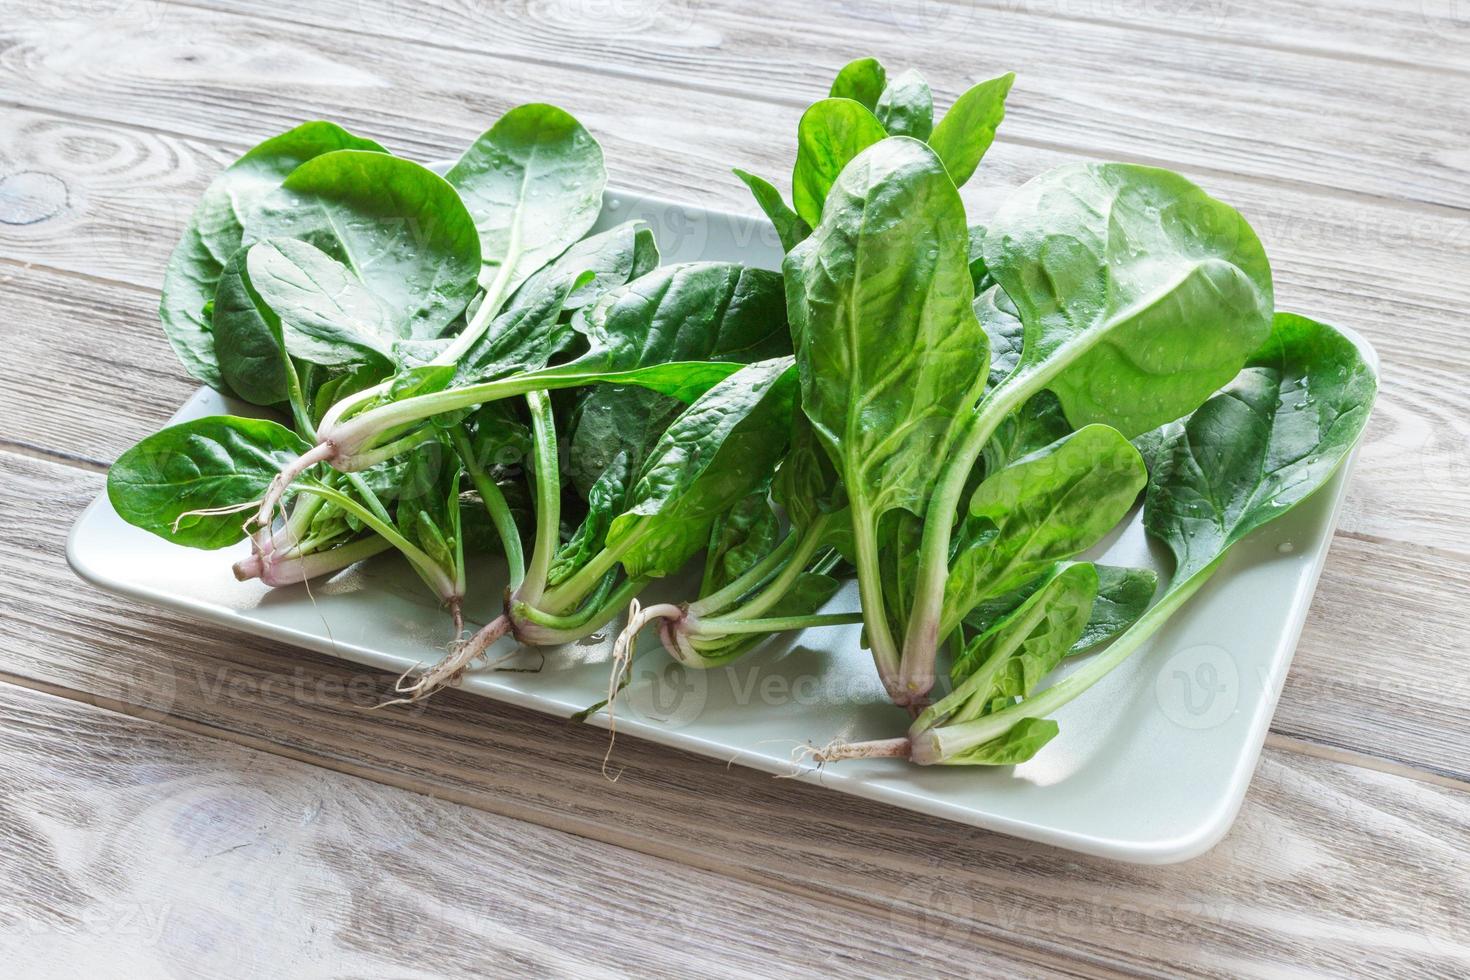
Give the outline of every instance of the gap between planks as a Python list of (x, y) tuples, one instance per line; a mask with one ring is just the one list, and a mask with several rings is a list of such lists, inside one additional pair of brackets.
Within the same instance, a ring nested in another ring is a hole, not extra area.
[[(693, 91), (747, 102), (803, 109), (813, 100), (772, 94), (756, 94), (735, 86), (701, 82), (688, 77), (616, 66), (598, 66), (572, 61), (560, 62), (526, 53), (502, 50), (494, 51), (418, 38), (406, 40), (375, 31), (354, 28), (340, 22), (331, 27), (336, 33), (476, 57), (577, 73), (598, 78), (621, 78), (649, 83), (668, 84)], [(1160, 157), (1109, 150), (1105, 152), (1080, 144), (1064, 143), (1007, 133), (1005, 140), (1019, 146), (1098, 159), (1162, 167), (1193, 175), (1245, 180), (1264, 186), (1327, 194), (1349, 201), (1367, 201), (1402, 205), (1415, 212), (1457, 217), (1470, 210), (1470, 205), (1460, 206), (1397, 195), (1381, 194), (1261, 174), (1245, 174), (1201, 164), (1186, 164)], [(186, 0), (156, 0), (166, 5), (258, 24), (266, 23), (261, 15), (191, 3)], [(322, 24), (290, 16), (277, 15), (280, 21), (307, 30), (321, 29)], [(1421, 66), (1390, 63), (1390, 68), (1430, 70)], [(36, 111), (51, 111), (25, 102), (19, 106)], [(1116, 29), (1134, 29), (1133, 25), (1104, 25)], [(1182, 33), (1177, 35), (1210, 40), (1214, 38)], [(116, 125), (126, 125), (115, 120), (94, 119)], [(1007, 11), (1032, 16), (1023, 11)], [(1311, 56), (1330, 57), (1307, 52)]]

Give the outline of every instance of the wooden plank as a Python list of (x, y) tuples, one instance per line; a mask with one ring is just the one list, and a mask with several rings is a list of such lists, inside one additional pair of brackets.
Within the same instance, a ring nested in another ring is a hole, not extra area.
[[(0, 397), (10, 411), (0, 437), (105, 462), (169, 415), (189, 389), (158, 333), (152, 296), (117, 293), (104, 283), (56, 281), (43, 272), (4, 265), (6, 258), (157, 288), (169, 252), (198, 195), (231, 151), (191, 140), (19, 110), (0, 119), (0, 173), (42, 174), (66, 187), (66, 209), (0, 236), (0, 287), (30, 330), (17, 339), (26, 354), (0, 366), (10, 384)], [(1237, 205), (1254, 221), (1275, 261), (1279, 304), (1361, 330), (1378, 346), (1388, 366), (1382, 399), (1364, 447), (1343, 519), (1345, 530), (1470, 553), (1470, 525), (1454, 516), (1470, 510), (1470, 393), (1461, 382), (1470, 371), (1470, 344), (1459, 327), (1461, 311), (1470, 304), (1470, 231), (1462, 219), (1412, 213), (1388, 203), (1358, 202), (1222, 177), (1209, 188)], [(715, 162), (687, 160), (636, 128), (618, 151), (626, 174), (635, 155), (674, 186), (659, 191), (747, 211), (744, 189), (732, 179), (700, 191), (703, 175), (723, 172)], [(980, 217), (1010, 188), (1068, 156), (1000, 143), (987, 160), (983, 183), (968, 195), (971, 212)], [(743, 120), (762, 134), (760, 160), (749, 165), (777, 173), (791, 139), (776, 121)], [(45, 380), (71, 365), (78, 373), (57, 390)], [(675, 92), (656, 94), (672, 115), (680, 112)], [(97, 413), (98, 404), (119, 404), (123, 417)], [(720, 110), (738, 111), (743, 104), (723, 99)], [(447, 142), (431, 155), (451, 153)]]
[[(835, 70), (849, 58), (872, 53), (890, 65), (921, 67), (946, 103), (972, 82), (1012, 69), (1020, 74), (1008, 123), (1009, 138), (1106, 157), (1130, 158), (1463, 208), (1470, 180), (1460, 135), (1470, 121), (1461, 76), (1407, 64), (1353, 63), (1287, 49), (1221, 45), (1211, 38), (1148, 32), (1097, 22), (1031, 15), (1004, 3), (984, 10), (868, 0), (752, 8), (731, 2), (593, 4), (556, 0), (524, 16), (476, 17), (452, 0), (422, 5), (329, 0), (305, 10), (273, 0), (229, 0), (260, 16), (232, 33), (270, 25), (260, 43), (290, 43), (294, 21), (327, 28), (346, 24), (379, 37), (314, 36), (313, 59), (334, 58), (345, 72), (373, 64), (404, 35), (443, 53), (434, 60), (452, 75), (460, 57), (480, 55), (481, 75), (495, 64), (483, 54), (661, 79), (666, 83), (805, 105), (825, 92)], [(194, 35), (207, 47), (205, 18), (163, 7), (171, 37)], [(88, 47), (89, 30), (46, 24), (46, 37)], [(58, 41), (41, 39), (37, 29), (16, 39), (42, 52)], [(943, 26), (946, 13), (975, 18), (970, 28)], [(130, 53), (122, 69), (128, 77), (137, 72)]]
[[(1229, 975), (1263, 974), (1282, 962), (1325, 973), (1455, 971), (1470, 957), (1470, 937), (1459, 911), (1470, 896), (1470, 854), (1461, 846), (1470, 827), (1470, 806), (1465, 791), (1273, 748), (1267, 750), (1238, 826), (1216, 851), (1183, 867), (1153, 868), (1122, 866), (965, 828), (624, 739), (615, 757), (623, 776), (611, 784), (600, 774), (606, 734), (451, 692), (414, 711), (366, 711), (391, 680), (350, 665), (209, 627), (98, 593), (74, 581), (60, 564), (58, 513), (71, 513), (98, 487), (98, 476), (50, 463), (5, 456), (0, 506), (18, 518), (0, 539), (0, 590), (9, 607), (0, 624), (0, 670), (33, 683), (55, 684), (150, 717), (180, 718), (228, 737), (336, 768), (771, 886), (920, 917), (916, 941), (950, 935), (977, 942), (1012, 944), (1034, 957), (1073, 957), (1092, 966)], [(1427, 733), (1425, 739), (1463, 739), (1463, 728)], [(1314, 618), (1309, 636), (1338, 613), (1330, 606)], [(1305, 642), (1296, 669), (1308, 672), (1315, 657)], [(1440, 642), (1461, 648), (1464, 625)]]
[(1332, 55), (1347, 61), (1366, 60), (1422, 66), (1463, 74), (1470, 63), (1470, 14), (1452, 0), (1339, 0), (1328, 7), (1285, 0), (1251, 0), (1247, 3), (1188, 0), (1152, 0), (1148, 2), (1082, 2), (1063, 0), (1016, 3), (1011, 0), (943, 0), (932, 4), (896, 6), (894, 18), (911, 17), (912, 29), (950, 33), (983, 29), (988, 14), (996, 8), (1031, 15), (1044, 22), (1060, 18), (1125, 26), (1169, 37), (1180, 35), (1255, 48), (1278, 48)]
[(592, 976), (692, 974), (732, 977), (767, 971), (875, 976), (905, 974), (1040, 976), (1039, 966), (951, 935), (920, 947), (903, 942), (913, 926), (904, 916), (825, 903), (321, 768), (0, 682), (0, 810), (0, 920), (9, 976), (158, 976), (385, 975), (435, 977), (502, 973)]

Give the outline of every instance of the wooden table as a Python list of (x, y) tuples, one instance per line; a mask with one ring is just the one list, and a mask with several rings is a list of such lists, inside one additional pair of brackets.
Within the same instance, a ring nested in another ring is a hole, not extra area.
[[(435, 975), (489, 972), (975, 974), (1209, 973), (1464, 974), (1470, 967), (1470, 322), (1470, 7), (1462, 0), (1227, 0), (747, 3), (613, 0), (315, 0), (6, 0), (0, 30), (0, 944), (6, 975)], [(623, 739), (616, 784), (600, 775), (605, 735), (452, 693), (415, 712), (366, 712), (386, 678), (104, 595), (79, 583), (63, 562), (63, 536), (116, 454), (164, 421), (194, 386), (170, 354), (154, 315), (165, 259), (201, 190), (243, 147), (306, 118), (329, 117), (421, 160), (450, 156), (511, 104), (548, 100), (573, 110), (603, 141), (618, 185), (753, 211), (729, 167), (786, 173), (798, 114), (846, 59), (862, 54), (924, 70), (944, 105), (970, 82), (1014, 68), (1020, 75), (1004, 130), (968, 197), (979, 208), (1042, 168), (1084, 157), (1141, 161), (1176, 168), (1240, 208), (1261, 232), (1276, 265), (1279, 304), (1364, 331), (1382, 352), (1385, 380), (1342, 523), (1253, 785), (1235, 829), (1211, 854), (1176, 867), (1127, 867), (940, 822)]]

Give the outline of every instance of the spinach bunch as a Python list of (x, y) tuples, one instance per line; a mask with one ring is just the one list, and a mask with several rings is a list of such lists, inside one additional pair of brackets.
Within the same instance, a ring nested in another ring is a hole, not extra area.
[[(1145, 492), (1144, 527), (1174, 556), (1175, 568), (1166, 589), (1150, 606), (1154, 584), (1143, 579), (1124, 589), (1117, 573), (1086, 562), (1057, 562), (1008, 607), (994, 605), (951, 669), (953, 690), (920, 713), (904, 738), (833, 748), (823, 757), (838, 758), (886, 754), (907, 757), (919, 764), (1011, 764), (1027, 760), (1059, 731), (1050, 714), (1087, 690), (1136, 651), (1222, 567), (1230, 550), (1252, 532), (1290, 512), (1333, 477), (1360, 438), (1376, 395), (1376, 377), (1351, 340), (1326, 325), (1292, 313), (1277, 313), (1269, 336), (1234, 378), (1187, 417), (1149, 433), (1146, 444), (1154, 461)], [(1039, 683), (1064, 660), (1109, 639), (1112, 643), (1045, 688)]]
[[(728, 662), (758, 643), (764, 633), (854, 622), (853, 614), (817, 614), (841, 584), (832, 573), (845, 566), (854, 548), (841, 480), (817, 448), (815, 431), (804, 416), (792, 438), (792, 457), (783, 463), (774, 503), (788, 517), (785, 526), (766, 493), (755, 494), (715, 530), (698, 598), (682, 604), (667, 603), (640, 609), (620, 641), (625, 647), (643, 626), (657, 621), (664, 648), (676, 659), (689, 666), (708, 667)], [(734, 172), (749, 188), (788, 251), (810, 236), (843, 169), (863, 150), (893, 135), (926, 142), (935, 159), (935, 173), (952, 186), (967, 183), (994, 139), (1014, 77), (1010, 73), (969, 88), (935, 126), (932, 91), (919, 73), (909, 70), (890, 80), (880, 62), (867, 57), (847, 64), (834, 79), (828, 98), (809, 106), (799, 122), (793, 175), (793, 210), (769, 182), (738, 168)], [(955, 196), (951, 213), (963, 233), (963, 210)], [(968, 270), (968, 254), (954, 259)], [(854, 386), (866, 383), (854, 374)]]
[[(276, 585), (302, 581), (391, 548), (402, 553), (458, 621), (465, 582), (466, 522), (461, 498), (477, 496), (492, 533), (479, 536), (507, 557), (518, 632), (533, 642), (597, 628), (657, 570), (639, 574), (612, 591), (606, 574), (632, 542), (611, 553), (604, 547), (662, 428), (597, 472), (582, 526), (562, 540), (556, 427), (548, 393), (607, 381), (681, 405), (697, 399), (745, 363), (790, 353), (780, 276), (730, 263), (691, 263), (660, 268), (651, 231), (634, 221), (588, 237), (600, 211), (605, 175), (600, 147), (569, 114), (548, 105), (513, 108), (473, 144), (443, 177), (327, 123), (308, 124), (251, 150), (211, 185), (171, 263), (162, 310), (166, 330), (192, 372), (225, 394), (282, 411), (291, 424), (228, 416), (197, 420), (157, 432), (123, 455), (111, 472), (108, 493), (123, 518), (180, 544), (218, 549), (250, 536), (253, 554), (236, 564), (236, 575)], [(530, 494), (492, 460), (514, 443), (526, 458)], [(511, 499), (531, 496), (534, 545), (528, 553)], [(746, 405), (725, 391), (720, 411), (735, 422)]]

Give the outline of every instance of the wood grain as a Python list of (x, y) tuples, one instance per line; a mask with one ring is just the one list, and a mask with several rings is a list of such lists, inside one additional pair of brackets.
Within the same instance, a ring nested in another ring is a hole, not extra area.
[[(480, 973), (937, 974), (1464, 975), (1469, 969), (1470, 723), (1462, 652), (1470, 641), (1470, 524), (1470, 348), (1461, 325), (1470, 302), (1470, 158), (1465, 151), (1470, 20), (1459, 0), (1346, 0), (1329, 8), (1280, 0), (1157, 0), (1151, 3), (849, 0), (781, 7), (689, 0), (479, 0), (168, 3), (157, 0), (12, 0), (0, 29), (0, 337), (0, 460), (0, 677), (68, 700), (0, 685), (0, 936), (8, 974), (184, 972), (191, 976), (298, 973), (433, 975)], [(63, 525), (102, 485), (98, 467), (167, 417), (192, 388), (159, 335), (154, 311), (163, 262), (203, 185), (245, 146), (304, 119), (326, 115), (424, 160), (450, 156), (509, 105), (538, 99), (566, 104), (602, 138), (618, 185), (751, 213), (727, 167), (741, 164), (785, 183), (797, 114), (848, 56), (870, 52), (930, 74), (943, 105), (969, 81), (1011, 67), (1023, 72), (1006, 129), (966, 197), (976, 218), (1032, 174), (1078, 158), (1109, 156), (1173, 165), (1241, 209), (1261, 233), (1276, 268), (1279, 304), (1362, 330), (1385, 356), (1384, 389), (1335, 544), (1256, 778), (1236, 827), (1220, 848), (1182, 868), (1125, 867), (934, 821), (624, 739), (617, 784), (599, 775), (605, 735), (452, 693), (419, 712), (371, 712), (388, 679), (349, 665), (159, 613), (81, 586), (61, 562)]]
[[(1107, 22), (1035, 16), (1024, 4), (910, 3), (864, 0), (754, 8), (726, 0), (604, 4), (577, 0), (511, 3), (493, 9), (469, 0), (383, 5), (336, 0), (305, 6), (270, 0), (227, 0), (227, 7), (252, 11), (273, 27), (283, 20), (362, 31), (379, 39), (408, 37), (447, 54), (478, 53), (622, 74), (803, 107), (825, 92), (835, 71), (849, 58), (870, 54), (895, 67), (921, 66), (944, 106), (970, 84), (1012, 69), (1021, 77), (1010, 99), (1009, 139), (1202, 170), (1230, 172), (1457, 207), (1470, 201), (1470, 169), (1461, 134), (1470, 121), (1463, 76), (1407, 65), (1359, 61), (1346, 70), (1337, 58), (1280, 48), (1221, 45), (1211, 37), (1146, 31)], [(193, 30), (192, 20), (167, 8), (173, 30)], [(1203, 13), (1222, 12), (1217, 4), (1200, 4)]]
[(1470, 857), (1461, 846), (1470, 821), (1465, 792), (1275, 748), (1267, 750), (1240, 822), (1222, 846), (1184, 867), (1138, 868), (1078, 856), (860, 801), (625, 739), (615, 755), (623, 776), (611, 784), (600, 773), (606, 734), (454, 693), (413, 712), (364, 710), (386, 692), (390, 678), (343, 663), (197, 623), (95, 592), (71, 579), (59, 559), (58, 529), (41, 515), (70, 511), (96, 488), (98, 477), (57, 464), (3, 456), (3, 509), (18, 516), (21, 530), (5, 532), (0, 588), (8, 607), (0, 626), (0, 670), (26, 683), (53, 685), (110, 707), (220, 734), (228, 739), (759, 884), (815, 901), (916, 918), (920, 938), (1012, 946), (1034, 960), (1074, 960), (1083, 968), (1263, 975), (1283, 959), (1323, 972), (1451, 970), (1470, 953), (1470, 938), (1455, 911), (1470, 895)]
[(766, 970), (839, 972), (864, 976), (1040, 975), (1039, 963), (975, 947), (958, 934), (913, 944), (904, 914), (829, 905), (556, 831), (0, 682), (0, 813), (0, 945), (7, 949), (6, 975), (207, 976), (383, 975), (433, 977), (495, 974), (604, 976), (690, 973), (736, 977)]

